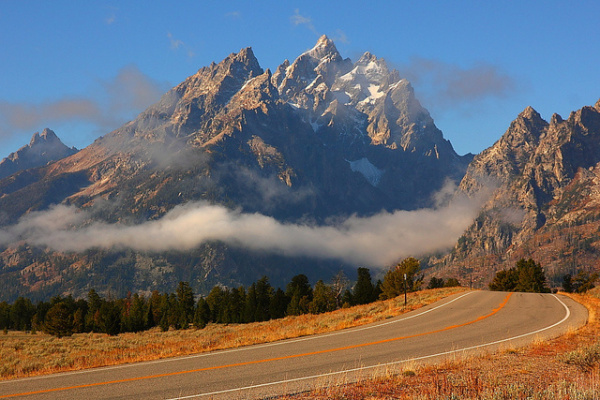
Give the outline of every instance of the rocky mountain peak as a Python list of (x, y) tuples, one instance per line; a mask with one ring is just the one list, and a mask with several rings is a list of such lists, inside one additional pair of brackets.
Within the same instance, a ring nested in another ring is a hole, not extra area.
[(271, 72), (268, 68), (264, 73), (249, 80), (232, 99), (228, 107), (233, 108), (240, 107), (244, 109), (254, 109), (260, 107), (264, 109), (265, 105), (275, 102), (279, 97), (278, 91), (272, 83), (272, 76)]
[(304, 54), (311, 56), (313, 58), (320, 60), (325, 58), (334, 59), (342, 59), (333, 41), (326, 36), (327, 35), (322, 35), (318, 40), (315, 46), (310, 50)]
[(509, 143), (511, 148), (516, 148), (526, 142), (538, 142), (539, 138), (548, 126), (548, 123), (543, 119), (539, 113), (530, 106), (528, 106), (523, 110), (511, 124), (508, 130), (500, 140)]
[(210, 122), (215, 115), (226, 106), (234, 95), (250, 80), (264, 73), (251, 48), (242, 48), (238, 53), (229, 54), (224, 60), (217, 64), (213, 62), (208, 66), (202, 68), (196, 73), (165, 94), (160, 101), (144, 111), (135, 123), (139, 128), (135, 131), (141, 131), (140, 127), (161, 125), (169, 127), (164, 132), (171, 132), (178, 136), (186, 136), (193, 133)]
[(34, 133), (28, 145), (22, 147), (18, 150), (0, 161), (0, 179), (25, 169), (39, 167), (74, 154), (78, 151), (76, 148), (70, 148), (62, 143), (62, 142), (52, 130), (45, 128), (41, 134), (38, 132)]
[(532, 107), (531, 106), (527, 106), (518, 116), (519, 118), (528, 119), (541, 119), (541, 117), (539, 113)]
[(565, 120), (557, 113), (554, 113), (551, 118), (550, 123), (552, 125), (556, 125), (561, 123)]
[(47, 143), (55, 142), (60, 140), (53, 131), (48, 128), (45, 128), (42, 132), (41, 134), (37, 132), (33, 135), (30, 141), (30, 147), (36, 145), (46, 142)]

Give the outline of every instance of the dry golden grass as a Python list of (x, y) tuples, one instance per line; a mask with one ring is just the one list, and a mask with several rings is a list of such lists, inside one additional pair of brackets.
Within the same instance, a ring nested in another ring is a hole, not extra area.
[(137, 333), (127, 333), (112, 337), (104, 334), (78, 334), (60, 339), (39, 333), (34, 335), (15, 332), (10, 332), (6, 335), (0, 334), (0, 379), (8, 379), (73, 370), (157, 359), (191, 354), (268, 342), (343, 329), (390, 318), (421, 307), (453, 294), (466, 290), (462, 288), (446, 288), (423, 291), (409, 294), (407, 307), (405, 309), (403, 296), (393, 299), (317, 315), (305, 315), (258, 323), (234, 325), (209, 324), (205, 329), (199, 330), (193, 329), (163, 332), (158, 329)]
[[(509, 348), (485, 356), (459, 358), (431, 366), (410, 366), (383, 377), (363, 380), (357, 383), (324, 388), (300, 395), (281, 397), (290, 400), (313, 399), (317, 400), (332, 399), (346, 400), (363, 399), (375, 400), (402, 399), (434, 400), (461, 399), (520, 399), (595, 400), (600, 399), (600, 322), (597, 318), (600, 307), (600, 299), (591, 295), (569, 295), (588, 308), (590, 317), (587, 325), (577, 331), (571, 331), (561, 337), (548, 341), (539, 340), (528, 347), (519, 349)], [(595, 293), (600, 296), (600, 291)]]

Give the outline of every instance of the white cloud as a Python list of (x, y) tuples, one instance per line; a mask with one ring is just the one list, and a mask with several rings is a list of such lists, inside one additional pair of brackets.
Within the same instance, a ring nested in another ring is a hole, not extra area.
[(219, 241), (256, 251), (264, 251), (290, 256), (304, 256), (325, 259), (338, 259), (348, 263), (378, 267), (387, 266), (403, 258), (437, 251), (451, 247), (474, 219), (485, 196), (481, 195), (474, 198), (456, 197), (444, 207), (411, 211), (384, 212), (368, 218), (352, 216), (334, 225), (322, 225), (281, 223), (273, 218), (256, 213), (252, 214), (202, 202), (194, 202), (176, 207), (159, 220), (146, 222), (138, 225), (108, 224), (101, 222), (89, 222), (90, 215), (73, 207), (59, 205), (47, 211), (34, 213), (24, 218), (17, 224), (0, 231), (0, 243), (5, 244), (23, 240), (33, 245), (45, 247), (60, 251), (82, 251), (92, 248), (118, 249), (129, 248), (140, 251), (191, 250), (206, 241)]

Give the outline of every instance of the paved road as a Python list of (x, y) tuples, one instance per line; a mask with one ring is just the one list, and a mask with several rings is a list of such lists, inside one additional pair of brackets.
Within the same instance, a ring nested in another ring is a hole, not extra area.
[(390, 369), (401, 368), (406, 363), (434, 362), (448, 357), (522, 345), (535, 340), (557, 336), (571, 328), (583, 325), (588, 317), (585, 307), (563, 296), (479, 291), (459, 294), (403, 316), (363, 327), (327, 334), (238, 349), (172, 359), (10, 381), (0, 382), (0, 399), (176, 399), (208, 398), (221, 399), (242, 399), (261, 398), (287, 392), (295, 392), (321, 386), (346, 382), (383, 373)]

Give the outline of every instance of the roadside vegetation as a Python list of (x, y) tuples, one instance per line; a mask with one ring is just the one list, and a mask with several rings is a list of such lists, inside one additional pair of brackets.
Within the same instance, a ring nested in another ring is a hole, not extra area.
[[(215, 287), (206, 298), (199, 298), (196, 302), (187, 282), (180, 283), (175, 293), (157, 295), (164, 307), (160, 318), (154, 318), (154, 313), (161, 308), (153, 306), (152, 297), (148, 300), (136, 295), (118, 300), (103, 299), (93, 291), (87, 300), (79, 300), (55, 298), (49, 303), (40, 302), (35, 306), (21, 298), (11, 305), (4, 303), (3, 331), (0, 336), (0, 379), (5, 379), (178, 356), (249, 345), (344, 329), (390, 318), (432, 303), (442, 298), (466, 290), (457, 286), (457, 280), (449, 280), (451, 287), (441, 279), (433, 280), (434, 289), (421, 290), (423, 279), (418, 260), (411, 258), (400, 263), (388, 272), (383, 282), (373, 283), (368, 268), (359, 268), (357, 282), (350, 288), (347, 278), (339, 274), (327, 285), (320, 281), (311, 288), (305, 275), (295, 276), (285, 290), (271, 288), (265, 277), (248, 288), (230, 289)], [(152, 318), (159, 324), (133, 332), (120, 332), (137, 320), (141, 325)], [(406, 290), (408, 294), (406, 305), (403, 296), (397, 296)], [(234, 304), (234, 293), (243, 293)], [(38, 311), (46, 309), (44, 316), (40, 318)], [(396, 283), (385, 282), (391, 278)], [(26, 313), (29, 318), (19, 318)], [(408, 281), (403, 282), (405, 273)], [(18, 331), (12, 327), (22, 327)]]

